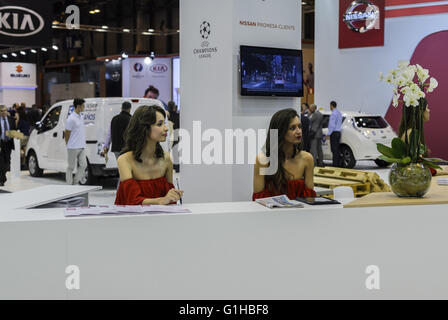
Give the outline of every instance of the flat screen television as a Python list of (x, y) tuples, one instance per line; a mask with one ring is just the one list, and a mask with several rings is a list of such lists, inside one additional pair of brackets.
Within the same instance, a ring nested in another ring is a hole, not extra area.
[(303, 72), (302, 51), (298, 50), (277, 48), (246, 46), (240, 46), (241, 96), (272, 96), (303, 97)]

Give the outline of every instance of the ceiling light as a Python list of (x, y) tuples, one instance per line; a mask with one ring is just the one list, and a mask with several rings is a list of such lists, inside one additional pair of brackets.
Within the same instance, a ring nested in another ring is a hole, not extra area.
[(9, 57), (5, 54), (2, 54), (2, 57), (6, 59), (7, 58)]
[(128, 29), (123, 29), (123, 32), (130, 32), (130, 30)]
[(105, 59), (106, 62), (109, 62), (109, 59)]
[(90, 10), (89, 13), (91, 14), (95, 14), (95, 11), (94, 10)]
[(181, 30), (177, 30), (178, 34), (180, 31)]
[(150, 57), (145, 57), (144, 62), (146, 64), (151, 64), (152, 61)]
[(148, 32), (154, 32), (156, 30), (152, 29), (148, 29)]
[(52, 47), (53, 50), (58, 50), (59, 49), (58, 46), (54, 45)]
[(95, 29), (95, 31), (102, 32), (106, 32), (106, 30), (104, 29)]
[(26, 55), (26, 52), (24, 51), (20, 51), (20, 54), (25, 55)]
[(11, 53), (11, 54), (13, 57), (17, 57), (17, 54), (15, 53)]
[(33, 53), (37, 53), (38, 52), (34, 49), (29, 50)]
[(127, 57), (128, 59), (128, 56), (124, 51), (122, 54), (122, 58), (126, 59)]
[(108, 26), (104, 26), (106, 25), (102, 26), (103, 29), (108, 29)]
[(48, 50), (47, 48), (43, 47), (40, 49), (45, 52)]
[(94, 11), (95, 13), (99, 13), (102, 12), (98, 9), (95, 9)]
[(119, 56), (118, 60), (122, 60), (121, 56), (120, 58)]
[(151, 33), (147, 32), (142, 32), (143, 35), (151, 35)]

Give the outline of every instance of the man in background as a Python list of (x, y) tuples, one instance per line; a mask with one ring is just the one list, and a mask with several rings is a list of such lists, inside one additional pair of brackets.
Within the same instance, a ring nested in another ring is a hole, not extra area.
[[(84, 120), (81, 114), (84, 110), (84, 106), (85, 100), (77, 98), (74, 101), (74, 112), (71, 113), (66, 122), (65, 139), (67, 145), (68, 159), (68, 166), (66, 174), (66, 182), (69, 184), (78, 184), (84, 177), (85, 171), (87, 167), (87, 162), (85, 150), (86, 144)], [(73, 172), (76, 166), (77, 168), (77, 172), (73, 180)]]
[(112, 146), (111, 150), (114, 154), (117, 160), (124, 145), (124, 134), (127, 127), (131, 118), (131, 103), (127, 101), (122, 103), (122, 108), (121, 112), (117, 115), (113, 117), (108, 135), (105, 142), (103, 151), (102, 155), (106, 155), (112, 142)]
[(308, 117), (308, 110), (309, 108), (307, 104), (303, 103), (301, 106), (301, 114), (302, 134), (302, 145), (304, 150), (308, 152), (310, 152), (310, 139), (309, 135), (310, 131), (310, 121)]
[(317, 106), (313, 103), (310, 107), (310, 112), (309, 117), (311, 125), (310, 126), (310, 149), (312, 156), (313, 154), (314, 162), (315, 166), (323, 167), (323, 159), (322, 142), (323, 134), (322, 130), (323, 122), (323, 115), (317, 110)]
[(335, 101), (331, 101), (330, 108), (332, 112), (330, 116), (328, 129), (328, 133), (326, 137), (327, 141), (328, 139), (330, 140), (332, 155), (333, 153), (333, 167), (341, 167), (340, 143), (341, 135), (342, 119), (342, 115), (337, 108), (337, 104)]
[(7, 109), (5, 105), (0, 105), (0, 186), (4, 186), (7, 180), (6, 176), (6, 172), (10, 170), (10, 161), (11, 151), (14, 150), (14, 140), (8, 136), (8, 132), (11, 130), (15, 130), (15, 120), (7, 116)]
[(144, 97), (144, 98), (155, 99), (159, 100), (163, 105), (165, 110), (169, 111), (168, 110), (168, 107), (166, 103), (163, 101), (159, 99), (159, 90), (155, 87), (151, 85), (145, 90)]

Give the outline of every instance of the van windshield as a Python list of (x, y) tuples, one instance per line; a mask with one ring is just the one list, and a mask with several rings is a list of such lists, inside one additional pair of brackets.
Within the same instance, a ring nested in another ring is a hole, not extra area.
[(357, 127), (362, 128), (379, 129), (383, 129), (388, 127), (387, 123), (382, 117), (378, 116), (367, 116), (365, 117), (355, 117), (355, 120)]

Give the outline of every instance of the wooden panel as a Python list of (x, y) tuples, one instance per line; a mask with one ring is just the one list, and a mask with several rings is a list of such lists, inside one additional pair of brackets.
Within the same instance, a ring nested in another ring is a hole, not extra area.
[(390, 192), (384, 192), (372, 193), (345, 205), (344, 204), (344, 208), (375, 207), (388, 206), (424, 205), (437, 204), (448, 204), (448, 186), (442, 186), (437, 184), (437, 179), (441, 177), (433, 177), (431, 185), (430, 190), (423, 198), (403, 198), (397, 197), (394, 193)]

